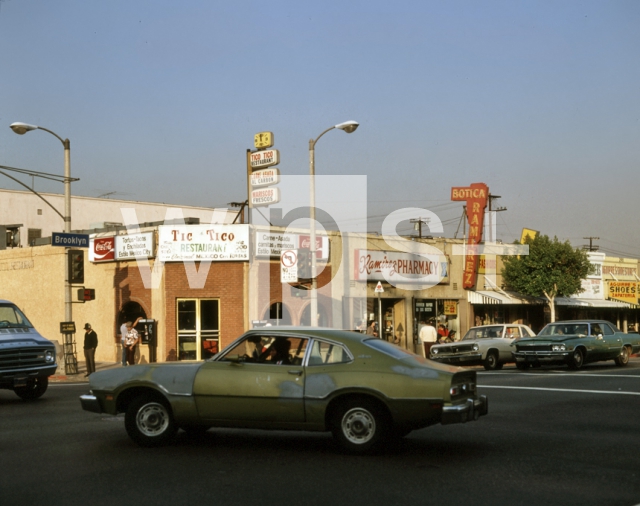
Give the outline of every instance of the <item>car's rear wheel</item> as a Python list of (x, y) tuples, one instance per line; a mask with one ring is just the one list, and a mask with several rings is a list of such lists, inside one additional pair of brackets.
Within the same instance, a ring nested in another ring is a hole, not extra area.
[(332, 431), (334, 436), (342, 448), (350, 453), (359, 454), (368, 452), (380, 445), (389, 430), (389, 424), (385, 415), (375, 402), (364, 398), (354, 399), (343, 402), (336, 410), (333, 418)]
[(28, 380), (27, 386), (21, 387), (15, 387), (14, 391), (18, 396), (24, 400), (32, 400), (36, 399), (40, 397), (44, 394), (48, 387), (48, 377), (38, 377)]
[(486, 359), (484, 360), (483, 365), (486, 370), (495, 370), (500, 368), (498, 357), (498, 352), (492, 351), (487, 353)]
[(150, 447), (159, 446), (165, 444), (172, 439), (176, 432), (177, 428), (170, 408), (168, 404), (165, 400), (155, 396), (145, 395), (141, 395), (133, 400), (127, 409), (125, 416), (125, 427), (128, 434), (138, 445), (145, 447)]
[(618, 366), (624, 366), (628, 364), (630, 356), (630, 352), (628, 347), (624, 346), (621, 350), (619, 356), (615, 358), (615, 364)]
[(584, 353), (581, 348), (576, 348), (571, 355), (570, 361), (568, 365), (572, 369), (576, 370), (581, 369), (584, 364)]

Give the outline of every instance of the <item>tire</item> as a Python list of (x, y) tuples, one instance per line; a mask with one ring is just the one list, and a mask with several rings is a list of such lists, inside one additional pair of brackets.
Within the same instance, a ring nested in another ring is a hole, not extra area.
[(516, 362), (516, 366), (518, 370), (522, 370), (523, 371), (529, 369), (530, 364), (526, 362)]
[(44, 394), (48, 387), (48, 377), (37, 377), (29, 380), (27, 386), (23, 387), (18, 387), (14, 388), (14, 392), (23, 400), (32, 400), (36, 399), (40, 397)]
[(627, 365), (629, 361), (630, 356), (630, 352), (628, 347), (627, 346), (623, 346), (619, 355), (619, 356), (614, 359), (616, 366), (622, 367)]
[(496, 370), (501, 368), (499, 363), (498, 356), (497, 352), (493, 351), (487, 353), (486, 359), (482, 362), (485, 370)]
[(576, 348), (573, 352), (570, 359), (569, 366), (572, 370), (577, 370), (581, 369), (584, 364), (584, 353), (581, 348)]
[(156, 396), (143, 395), (134, 399), (128, 407), (125, 416), (125, 428), (130, 438), (139, 445), (145, 447), (154, 447), (164, 445), (174, 438), (177, 428), (170, 407), (166, 401)]
[(374, 402), (364, 399), (354, 399), (346, 401), (337, 408), (333, 417), (332, 428), (333, 436), (344, 450), (352, 454), (363, 454), (371, 451), (380, 445), (390, 432), (390, 426), (385, 415)]

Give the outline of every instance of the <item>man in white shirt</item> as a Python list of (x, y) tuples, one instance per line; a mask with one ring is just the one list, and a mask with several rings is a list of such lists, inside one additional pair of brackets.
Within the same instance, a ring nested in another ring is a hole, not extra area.
[(433, 325), (433, 321), (429, 320), (425, 326), (420, 330), (419, 337), (422, 347), (421, 345), (423, 357), (429, 358), (430, 354), (430, 350), (431, 346), (436, 343), (437, 337), (437, 331)]

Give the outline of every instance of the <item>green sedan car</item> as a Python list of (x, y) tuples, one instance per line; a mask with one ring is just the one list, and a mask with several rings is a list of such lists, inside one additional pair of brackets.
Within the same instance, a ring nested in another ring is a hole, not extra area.
[(487, 396), (477, 395), (476, 372), (432, 362), (382, 340), (358, 333), (324, 328), (267, 327), (248, 331), (223, 351), (205, 362), (146, 364), (97, 372), (90, 376), (91, 394), (79, 397), (84, 410), (115, 415), (125, 412), (125, 428), (130, 437), (141, 446), (155, 446), (168, 442), (179, 429), (194, 433), (204, 432), (211, 427), (331, 431), (342, 447), (353, 453), (365, 453), (392, 437), (401, 437), (413, 430), (436, 424), (462, 423), (475, 420), (488, 412)]
[(542, 365), (564, 364), (573, 369), (580, 369), (586, 363), (601, 361), (613, 360), (617, 366), (625, 366), (628, 362), (631, 355), (640, 352), (640, 336), (636, 334), (625, 334), (610, 322), (603, 320), (571, 320), (551, 323), (545, 326), (535, 338), (516, 341), (512, 345), (515, 349), (513, 356), (518, 369), (524, 370), (532, 366), (536, 367)]

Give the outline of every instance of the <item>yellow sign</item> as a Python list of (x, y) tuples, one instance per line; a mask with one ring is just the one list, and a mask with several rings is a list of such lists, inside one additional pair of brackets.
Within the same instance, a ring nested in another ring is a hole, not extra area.
[(638, 304), (638, 282), (620, 281), (610, 281), (608, 284), (608, 295), (609, 299), (613, 299), (633, 304)]
[(455, 300), (446, 300), (443, 302), (444, 308), (444, 315), (456, 315), (457, 313), (457, 301)]
[(261, 132), (254, 135), (254, 144), (255, 148), (259, 149), (263, 149), (272, 147), (274, 143), (274, 137), (272, 132)]
[(526, 237), (530, 237), (532, 241), (534, 239), (535, 239), (539, 232), (531, 229), (523, 228), (522, 231), (520, 243), (524, 245)]
[(496, 260), (495, 256), (488, 257), (482, 254), (479, 259), (478, 270), (478, 274), (496, 274)]

